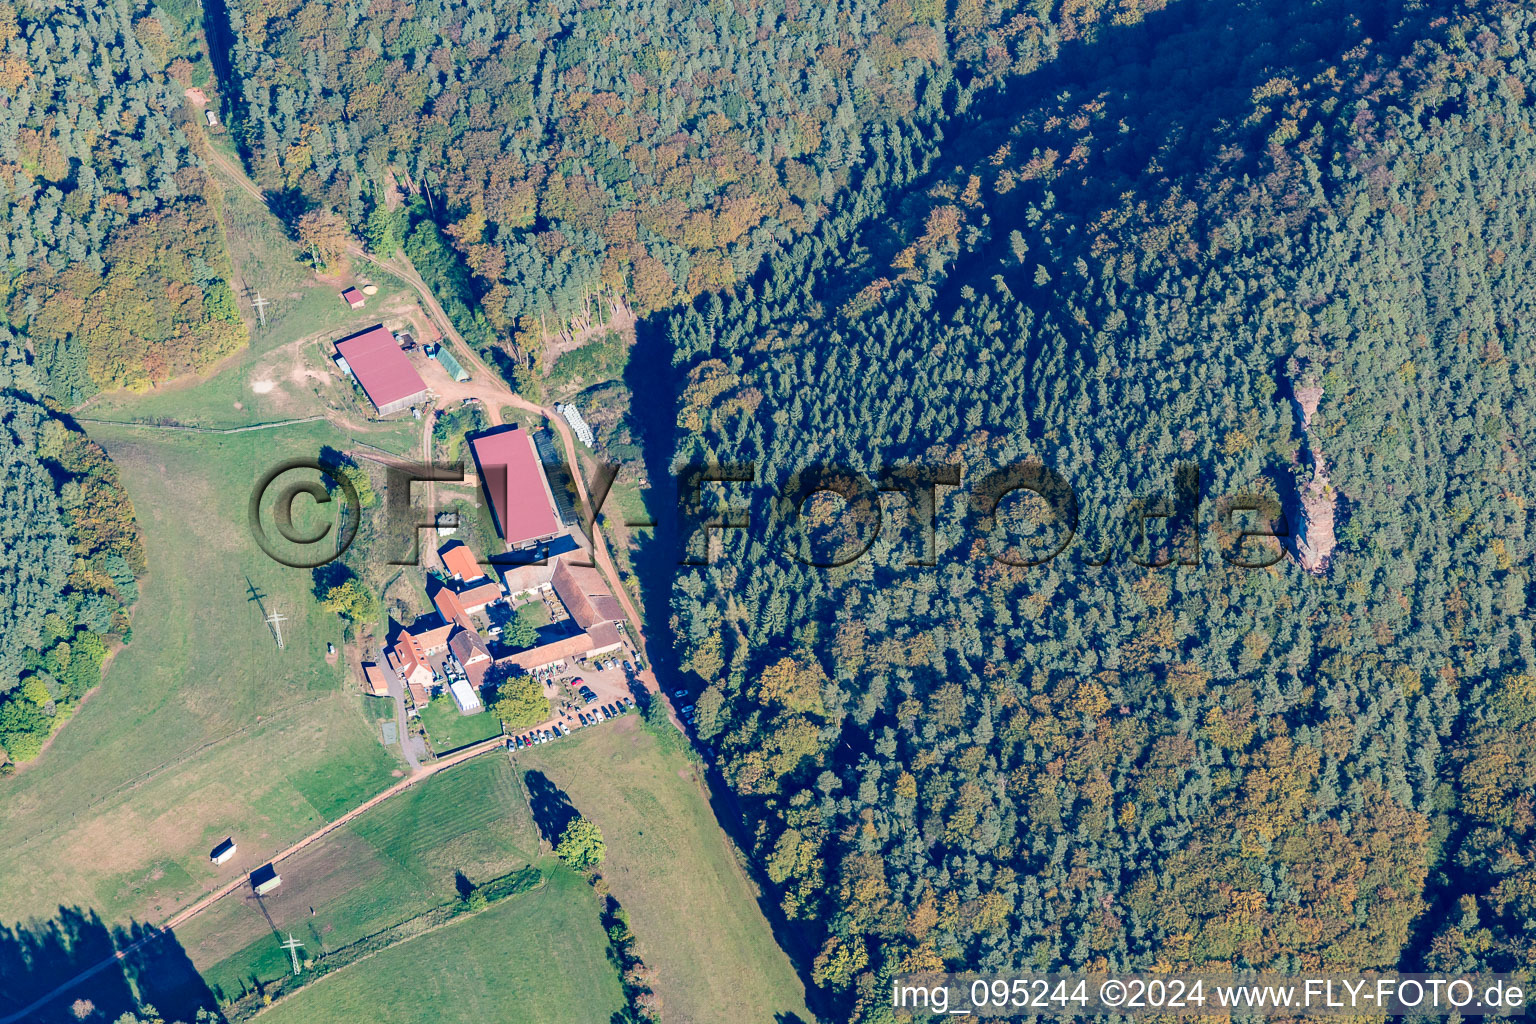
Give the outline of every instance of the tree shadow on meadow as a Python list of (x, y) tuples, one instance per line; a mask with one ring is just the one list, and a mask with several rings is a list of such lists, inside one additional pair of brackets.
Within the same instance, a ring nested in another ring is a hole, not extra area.
[[(204, 1021), (222, 1021), (215, 999), (173, 933), (141, 922), (108, 927), (93, 910), (61, 906), (54, 918), (0, 926), (0, 1021), (30, 1024), (73, 1024), (116, 1021), (123, 1013), (138, 1013), (152, 1006), (165, 1021), (191, 1024), (202, 1010)], [(59, 993), (54, 989), (86, 972), (94, 972)], [(44, 998), (48, 1000), (35, 1008), (31, 1004)]]
[(537, 770), (530, 770), (524, 776), (524, 783), (528, 791), (530, 809), (542, 836), (553, 846), (557, 844), (566, 828), (579, 815), (566, 794), (546, 776)]

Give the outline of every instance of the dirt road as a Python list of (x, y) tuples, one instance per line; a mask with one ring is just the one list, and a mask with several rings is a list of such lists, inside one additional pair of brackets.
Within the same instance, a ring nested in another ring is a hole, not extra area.
[[(436, 774), (486, 752), (502, 748), (505, 741), (499, 736), (463, 750), (422, 768), (272, 857), (269, 862), (276, 865), (390, 798)], [(160, 939), (156, 933), (127, 946), (71, 978), (14, 1014), (0, 1018), (0, 1024), (19, 1024), (36, 1011), (80, 983), (123, 960), (136, 951)], [(160, 931), (170, 931), (191, 919), (221, 899), (249, 884), (247, 876), (243, 874), (175, 915), (160, 926)]]

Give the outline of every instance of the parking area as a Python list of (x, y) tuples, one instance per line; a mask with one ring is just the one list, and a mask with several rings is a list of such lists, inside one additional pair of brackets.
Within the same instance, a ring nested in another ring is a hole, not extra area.
[(515, 751), (522, 746), (554, 741), (578, 729), (599, 725), (610, 718), (638, 712), (634, 693), (643, 688), (623, 652), (595, 659), (584, 666), (571, 666), (553, 673), (536, 674), (556, 709), (555, 716), (538, 726), (512, 735), (508, 746)]

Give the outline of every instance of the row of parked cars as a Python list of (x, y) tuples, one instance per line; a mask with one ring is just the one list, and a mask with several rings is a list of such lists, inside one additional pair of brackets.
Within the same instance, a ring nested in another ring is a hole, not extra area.
[(531, 732), (507, 738), (507, 750), (515, 750), (530, 747), (552, 741), (568, 734), (569, 730), (563, 727), (558, 722), (549, 727), (531, 731)]
[[(635, 705), (630, 697), (626, 696), (595, 707), (588, 707), (576, 712), (581, 727), (597, 724), (607, 719), (628, 713)], [(508, 737), (507, 750), (518, 750), (552, 741), (570, 733), (570, 727), (558, 722), (547, 727)], [(579, 691), (590, 705), (597, 701), (596, 694), (583, 684)]]
[[(608, 718), (616, 717), (626, 713), (634, 707), (633, 701), (627, 696), (618, 700), (577, 711), (577, 717), (583, 726), (596, 724)], [(589, 706), (594, 701), (588, 701)]]

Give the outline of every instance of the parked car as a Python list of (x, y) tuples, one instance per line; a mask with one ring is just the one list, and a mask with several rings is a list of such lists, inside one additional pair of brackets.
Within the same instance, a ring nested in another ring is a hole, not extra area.
[(682, 699), (688, 695), (688, 691), (685, 689), (676, 689), (673, 694), (674, 698)]
[(632, 708), (634, 705), (632, 698), (625, 696), (627, 697), (622, 698), (622, 702), (626, 708)]
[(690, 704), (682, 709), (683, 716), (691, 719), (695, 711), (695, 705)]

